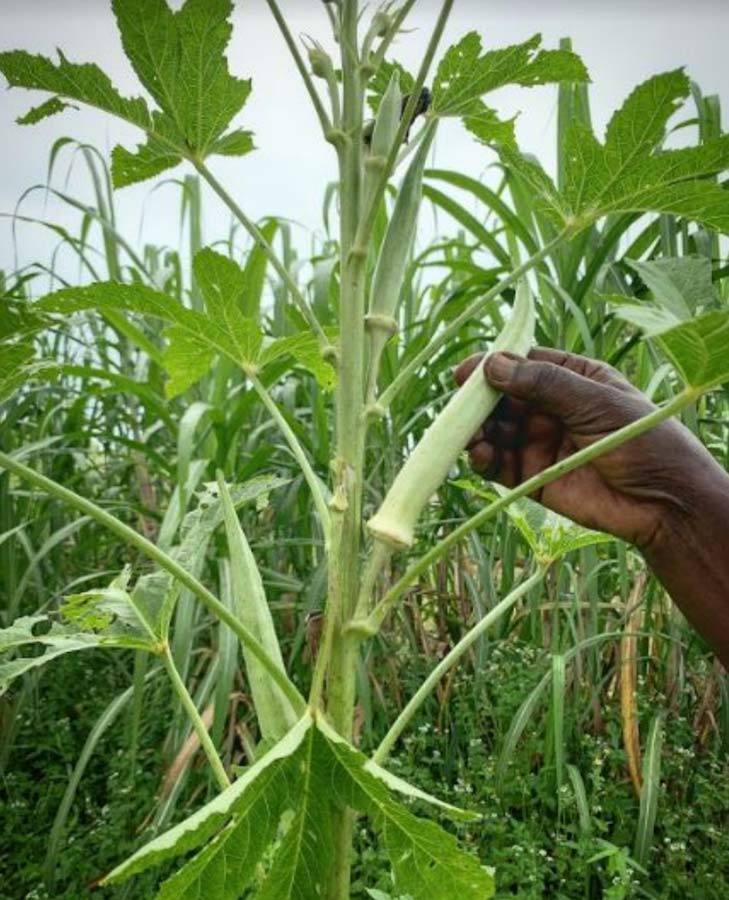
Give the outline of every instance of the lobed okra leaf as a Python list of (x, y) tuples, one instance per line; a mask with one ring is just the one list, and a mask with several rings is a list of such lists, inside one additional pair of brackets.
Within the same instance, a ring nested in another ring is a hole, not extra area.
[[(38, 329), (53, 315), (69, 316), (75, 312), (95, 309), (101, 312), (125, 312), (158, 318), (170, 324), (165, 334), (169, 342), (162, 359), (170, 377), (166, 390), (169, 397), (181, 393), (208, 373), (215, 357), (221, 353), (243, 368), (258, 371), (275, 360), (287, 357), (313, 373), (323, 388), (331, 389), (335, 381), (334, 369), (321, 355), (315, 335), (308, 331), (264, 343), (263, 332), (255, 320), (244, 313), (247, 282), (245, 274), (235, 262), (207, 248), (197, 252), (193, 262), (194, 273), (206, 304), (206, 313), (187, 308), (175, 298), (142, 284), (123, 284), (115, 282), (100, 282), (83, 287), (67, 288), (46, 296), (33, 304)], [(24, 356), (8, 374), (8, 378), (28, 363)]]
[(502, 160), (537, 194), (540, 209), (561, 228), (567, 226), (575, 233), (608, 214), (622, 212), (649, 212), (668, 213), (695, 221), (715, 230), (729, 231), (729, 194), (721, 185), (706, 179), (729, 169), (729, 134), (712, 138), (697, 146), (674, 150), (661, 149), (670, 119), (690, 93), (690, 80), (681, 69), (653, 76), (635, 89), (608, 123), (604, 145), (599, 142), (589, 126), (576, 120), (566, 127), (564, 144), (567, 167), (564, 192), (558, 191), (553, 181), (535, 160), (512, 148), (501, 147)]
[[(369, 816), (382, 839), (391, 862), (396, 889), (416, 900), (451, 900), (455, 895), (467, 900), (484, 900), (494, 894), (493, 876), (474, 856), (459, 849), (455, 838), (434, 823), (417, 817), (392, 794), (401, 793), (411, 800), (434, 800), (371, 762), (318, 717), (308, 713), (269, 752), (247, 770), (237, 782), (188, 819), (151, 842), (107, 876), (106, 883), (114, 883), (196, 848), (203, 847), (162, 886), (156, 900), (190, 900), (208, 893), (221, 900), (236, 900), (248, 886), (258, 900), (320, 900), (324, 896), (328, 865), (334, 849), (331, 810), (345, 804)], [(445, 811), (462, 819), (463, 813), (445, 805)], [(257, 868), (259, 861), (273, 855), (267, 867)]]
[(29, 125), (73, 107), (74, 101), (98, 108), (144, 130), (148, 140), (134, 151), (118, 146), (112, 151), (112, 179), (117, 188), (153, 177), (187, 159), (202, 160), (211, 154), (244, 156), (254, 148), (251, 132), (238, 129), (226, 131), (234, 117), (241, 111), (251, 92), (251, 82), (230, 75), (225, 54), (232, 30), (229, 19), (233, 8), (231, 0), (187, 0), (179, 10), (173, 11), (164, 0), (113, 0), (112, 5), (124, 50), (139, 79), (158, 106), (151, 108), (143, 98), (124, 98), (97, 64), (71, 62), (59, 51), (59, 62), (23, 51), (0, 52), (0, 69), (11, 86), (49, 92), (55, 95), (19, 118), (19, 123)]

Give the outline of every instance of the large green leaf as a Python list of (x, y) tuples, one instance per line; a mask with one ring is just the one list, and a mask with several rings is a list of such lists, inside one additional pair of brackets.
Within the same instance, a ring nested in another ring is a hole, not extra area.
[(636, 326), (659, 345), (676, 369), (686, 384), (699, 390), (707, 390), (729, 380), (729, 309), (715, 310), (682, 322), (666, 309), (648, 304), (635, 305), (629, 304), (618, 307), (615, 315)]
[(658, 74), (637, 87), (610, 120), (603, 145), (599, 142), (589, 127), (577, 120), (567, 127), (564, 139), (564, 153), (567, 164), (564, 193), (560, 194), (549, 177), (534, 160), (509, 147), (502, 149), (503, 161), (523, 178), (535, 192), (541, 207), (560, 226), (568, 225), (575, 231), (612, 212), (661, 212), (685, 217), (717, 230), (729, 231), (729, 193), (720, 185), (707, 179), (729, 169), (729, 135), (722, 135), (698, 146), (677, 150), (660, 150), (669, 120), (690, 93), (690, 81), (682, 70)]
[(243, 311), (247, 286), (244, 272), (236, 262), (206, 247), (196, 254), (193, 263), (193, 268), (195, 279), (203, 295), (207, 312), (210, 319), (221, 325), (232, 339), (236, 347), (238, 359), (253, 365), (257, 362), (262, 342), (262, 333), (255, 320), (244, 315)]
[[(506, 85), (531, 86), (563, 82), (581, 82), (590, 80), (587, 71), (579, 56), (568, 50), (545, 50), (540, 48), (541, 35), (537, 34), (522, 43), (484, 52), (480, 35), (473, 30), (448, 49), (439, 63), (433, 82), (431, 114), (440, 117), (460, 117), (470, 132), (484, 143), (515, 148), (514, 119), (504, 120), (481, 100), (487, 94)], [(370, 106), (376, 111), (395, 70), (399, 72), (401, 88), (406, 95), (415, 80), (400, 64), (384, 61), (368, 85)]]
[(541, 38), (539, 34), (519, 44), (484, 52), (480, 35), (474, 31), (466, 35), (446, 52), (437, 69), (433, 87), (433, 113), (439, 116), (462, 117), (467, 128), (483, 143), (515, 147), (514, 120), (504, 121), (481, 100), (484, 95), (508, 84), (530, 87), (543, 84), (569, 81), (578, 82), (590, 80), (585, 66), (577, 55), (567, 50), (540, 50)]
[[(75, 312), (96, 309), (103, 313), (122, 312), (155, 317), (171, 324), (164, 333), (169, 343), (162, 357), (170, 377), (165, 389), (169, 396), (177, 396), (208, 373), (216, 356), (222, 353), (245, 370), (256, 372), (275, 360), (286, 357), (310, 371), (324, 388), (330, 389), (335, 384), (335, 372), (330, 363), (323, 359), (315, 336), (309, 331), (271, 341), (263, 348), (263, 334), (256, 321), (243, 313), (249, 283), (243, 270), (232, 260), (206, 247), (197, 253), (193, 262), (195, 278), (205, 301), (206, 313), (188, 308), (176, 299), (143, 284), (123, 284), (116, 282), (102, 282), (80, 287), (68, 288), (46, 296), (34, 304), (35, 313), (69, 315)], [(4, 374), (0, 367), (0, 386)]]
[[(262, 368), (277, 359), (289, 356), (294, 361), (313, 374), (320, 386), (327, 390), (331, 390), (336, 385), (336, 372), (332, 365), (322, 357), (319, 345), (316, 336), (310, 332), (303, 332), (294, 335), (276, 339), (264, 348), (259, 359), (259, 363)], [(334, 340), (334, 335), (328, 331), (329, 338)]]
[(152, 110), (143, 99), (122, 97), (107, 75), (96, 65), (70, 63), (59, 50), (59, 63), (22, 51), (0, 52), (0, 69), (11, 86), (46, 91), (55, 95), (20, 118), (21, 124), (32, 124), (73, 105), (67, 101), (77, 101), (113, 114), (146, 131), (147, 141), (133, 152), (117, 146), (112, 153), (112, 173), (114, 184), (119, 187), (149, 178), (187, 159), (204, 159), (208, 154), (241, 155), (253, 149), (252, 134), (238, 129), (225, 133), (233, 118), (243, 107), (251, 90), (250, 81), (237, 79), (229, 73), (225, 52), (230, 38), (231, 0), (188, 0), (174, 13), (164, 0), (112, 0), (123, 47), (139, 79), (159, 107)]
[(471, 31), (446, 52), (438, 67), (433, 84), (433, 111), (442, 116), (468, 116), (474, 102), (487, 93), (509, 84), (514, 84), (528, 87), (563, 81), (588, 81), (589, 77), (584, 65), (577, 55), (567, 50), (540, 50), (541, 35), (537, 34), (520, 44), (482, 52), (482, 40), (477, 32)]
[(210, 361), (218, 353), (224, 354), (240, 365), (245, 365), (250, 361), (242, 356), (235, 337), (228, 332), (224, 325), (199, 312), (186, 307), (176, 299), (142, 284), (123, 284), (115, 282), (103, 282), (80, 287), (68, 288), (46, 296), (37, 302), (36, 306), (42, 312), (67, 315), (80, 311), (95, 309), (101, 312), (124, 312), (155, 317), (174, 324), (175, 328), (170, 330), (173, 345), (178, 339), (183, 346), (167, 353), (165, 361), (171, 368), (171, 373), (177, 384), (185, 378), (184, 369), (186, 354), (192, 357), (192, 367), (197, 373), (202, 374), (200, 362), (201, 356)]
[(729, 308), (710, 312), (657, 334), (655, 338), (688, 386), (704, 391), (729, 380)]
[(679, 321), (687, 320), (696, 312), (705, 311), (716, 303), (716, 290), (712, 281), (712, 270), (711, 261), (705, 257), (686, 256), (678, 258), (662, 258), (644, 261), (624, 260), (639, 276), (651, 293), (655, 304), (671, 314)]
[[(39, 667), (66, 653), (98, 647), (101, 639), (93, 634), (80, 632), (76, 629), (65, 628), (54, 622), (48, 631), (49, 618), (45, 616), (20, 617), (7, 628), (0, 631), (0, 654), (21, 648), (42, 647), (44, 651), (38, 655), (17, 657), (11, 660), (0, 662), (0, 697), (6, 692), (12, 681), (29, 671)], [(41, 627), (47, 631), (41, 635), (34, 632)]]
[(687, 257), (661, 259), (642, 262), (628, 261), (651, 292), (651, 300), (641, 301), (634, 297), (610, 296), (606, 299), (618, 304), (615, 315), (640, 329), (660, 346), (687, 385), (703, 391), (729, 380), (729, 308), (718, 308), (716, 291), (712, 282), (710, 261), (703, 258)]
[(117, 21), (124, 50), (142, 83), (195, 153), (205, 155), (246, 102), (251, 90), (250, 81), (237, 79), (230, 74), (225, 56), (232, 30), (229, 20), (233, 7), (231, 0), (187, 0), (178, 12), (173, 12), (164, 0), (113, 0), (112, 5)]
[[(151, 114), (144, 99), (123, 97), (112, 84), (110, 79), (97, 65), (89, 63), (78, 64), (70, 62), (59, 49), (57, 64), (45, 57), (17, 50), (0, 52), (0, 70), (7, 80), (10, 86), (49, 92), (92, 106), (121, 118), (145, 130), (152, 128)], [(50, 105), (46, 102), (40, 107), (36, 107), (20, 119), (29, 125), (43, 117), (63, 110), (67, 106), (61, 102)]]
[(62, 619), (83, 631), (124, 636), (143, 636), (145, 623), (144, 613), (137, 610), (128, 589), (131, 575), (131, 567), (127, 566), (120, 574), (114, 578), (108, 587), (94, 589), (64, 597), (59, 611)]
[[(200, 867), (200, 859), (194, 858), (187, 864), (194, 868), (201, 884), (205, 883), (218, 864), (227, 865), (228, 843), (237, 825), (241, 825), (251, 811), (259, 811), (259, 802), (263, 797), (274, 812), (278, 811), (274, 825), (274, 832), (288, 797), (286, 774), (296, 757), (297, 752), (311, 732), (311, 719), (307, 716), (266, 754), (247, 769), (233, 785), (187, 819), (153, 840), (116, 868), (104, 879), (108, 883), (118, 882), (196, 848), (216, 837), (217, 854), (204, 859), (205, 866)], [(253, 865), (259, 860), (260, 852), (250, 854)], [(261, 821), (261, 831), (266, 831), (265, 824)], [(184, 868), (177, 874), (182, 879)], [(242, 892), (246, 885), (244, 881), (240, 886)], [(257, 824), (254, 816), (252, 824)]]
[(422, 799), (424, 795), (370, 763), (359, 751), (336, 735), (322, 719), (307, 714), (290, 732), (232, 786), (196, 814), (143, 848), (106, 879), (112, 883), (209, 842), (163, 885), (157, 900), (192, 900), (206, 895), (221, 900), (236, 900), (253, 886), (256, 900), (320, 900), (325, 895), (327, 873), (333, 854), (332, 812), (346, 805), (370, 816), (382, 837), (392, 864), (396, 889), (416, 900), (483, 900), (493, 895), (493, 876), (474, 857), (459, 850), (455, 839), (432, 822), (415, 817), (392, 793), (392, 788)]
[(475, 858), (459, 849), (456, 839), (433, 822), (415, 816), (393, 796), (384, 780), (368, 767), (366, 759), (360, 752), (337, 736), (325, 724), (319, 727), (326, 740), (329, 752), (337, 764), (336, 775), (339, 782), (337, 795), (347, 799), (348, 804), (370, 815), (382, 838), (392, 865), (396, 891), (409, 895), (415, 900), (451, 900), (455, 897), (465, 900), (483, 900), (494, 895), (493, 874)]

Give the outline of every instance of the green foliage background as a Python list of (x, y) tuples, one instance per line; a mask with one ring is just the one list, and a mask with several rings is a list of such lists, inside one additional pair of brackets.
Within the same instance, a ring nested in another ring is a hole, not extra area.
[[(114, 0), (127, 51), (153, 103), (120, 95), (97, 68), (18, 52), (0, 54), (0, 67), (11, 84), (50, 90), (54, 96), (24, 117), (27, 124), (64, 110), (69, 99), (91, 103), (143, 128), (147, 140), (134, 151), (116, 147), (109, 168), (87, 147), (88, 195), (59, 199), (81, 210), (76, 234), (50, 225), (64, 250), (76, 254), (85, 281), (108, 281), (102, 289), (62, 286), (51, 258), (1, 277), (4, 376), (0, 444), (55, 480), (89, 497), (166, 547), (219, 469), (232, 484), (275, 473), (277, 484), (241, 510), (293, 680), (307, 685), (326, 588), (322, 533), (301, 471), (243, 373), (254, 374), (271, 393), (323, 483), (329, 477), (332, 368), (319, 354), (296, 294), (307, 297), (327, 339), (335, 342), (339, 283), (336, 236), (303, 254), (286, 223), (271, 218), (256, 225), (283, 261), (283, 274), (237, 229), (202, 240), (203, 200), (198, 176), (187, 174), (178, 182), (182, 203), (180, 248), (141, 246), (115, 229), (113, 189), (211, 155), (243, 155), (253, 149), (251, 133), (230, 126), (251, 88), (221, 64), (197, 78), (184, 52), (221, 60), (229, 35), (225, 0), (208, 5), (216, 27), (199, 30), (203, 0), (192, 0), (175, 16), (159, 1), (141, 18), (135, 0)], [(659, 75), (637, 88), (600, 140), (591, 131), (584, 66), (565, 44), (561, 57), (530, 38), (505, 57), (471, 35), (446, 53), (434, 77), (434, 116), (459, 117), (476, 138), (498, 151), (499, 181), (495, 187), (456, 172), (428, 169), (423, 195), (439, 214), (441, 237), (414, 249), (398, 313), (401, 335), (385, 349), (381, 389), (412, 368), (413, 376), (372, 433), (365, 504), (373, 512), (404, 455), (408, 435), (419, 438), (452, 386), (451, 366), (492, 338), (513, 295), (509, 287), (477, 317), (470, 310), (501, 276), (566, 228), (581, 232), (538, 264), (538, 342), (608, 360), (657, 401), (670, 398), (677, 387), (669, 359), (687, 380), (712, 386), (723, 378), (727, 345), (715, 341), (726, 322), (729, 268), (721, 232), (729, 231), (729, 202), (721, 174), (729, 165), (729, 145), (716, 99), (704, 97), (681, 70)], [(481, 861), (496, 867), (498, 897), (725, 897), (729, 891), (729, 689), (726, 676), (628, 547), (608, 541), (574, 546), (500, 626), (479, 641), (463, 667), (444, 681), (394, 755), (389, 768), (437, 796), (485, 815), (475, 824), (444, 823)], [(177, 700), (148, 657), (96, 649), (25, 676), (0, 701), (1, 898), (76, 898), (151, 836), (198, 810), (215, 790)], [(387, 627), (369, 646), (360, 665), (358, 727), (361, 749), (371, 751), (435, 661), (514, 586), (544, 549), (529, 528), (543, 529), (528, 510), (491, 522), (421, 578)], [(0, 475), (0, 626), (24, 615), (56, 617), (64, 598), (106, 586), (129, 563), (138, 575), (156, 576), (144, 557), (6, 473)], [(231, 634), (182, 591), (174, 613), (172, 654), (229, 768), (248, 765), (254, 757), (258, 728)], [(512, 127), (480, 97), (507, 82), (526, 86), (561, 80), (557, 136), (560, 165), (554, 179), (515, 146)], [(645, 845), (635, 839), (645, 817), (629, 780), (623, 731), (630, 710), (620, 706), (621, 642), (635, 625), (636, 585), (643, 591), (635, 658), (628, 661), (645, 764), (660, 760), (660, 791), (652, 796), (657, 826)], [(485, 502), (465, 468), (441, 490), (419, 531), (417, 552), (448, 532)], [(683, 418), (726, 467), (729, 463), (729, 392), (719, 388), (705, 395)], [(389, 863), (365, 820), (360, 821), (352, 897), (380, 897), (393, 891)], [(232, 603), (230, 563), (223, 536), (215, 531), (197, 562), (203, 577)], [(665, 131), (689, 96), (695, 147), (664, 151)], [(99, 897), (150, 897), (159, 879), (144, 875), (130, 884), (98, 890)], [(422, 368), (419, 356), (437, 330), (448, 329), (451, 340)], [(391, 205), (382, 207), (375, 225), (375, 248), (383, 241)], [(375, 108), (391, 69), (385, 63), (372, 84)], [(51, 179), (71, 145), (54, 147)], [(48, 277), (54, 291), (30, 310), (26, 301), (44, 292)], [(144, 28), (153, 23), (156, 47), (147, 55)], [(206, 90), (205, 120), (191, 100)], [(648, 734), (664, 738), (651, 761)]]

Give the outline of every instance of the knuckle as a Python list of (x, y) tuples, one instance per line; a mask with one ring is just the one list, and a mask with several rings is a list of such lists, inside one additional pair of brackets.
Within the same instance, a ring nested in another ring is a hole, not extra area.
[(529, 385), (529, 391), (534, 400), (538, 402), (543, 402), (550, 399), (560, 392), (563, 386), (563, 377), (562, 372), (558, 366), (542, 363), (530, 363), (528, 367), (529, 371), (527, 378)]

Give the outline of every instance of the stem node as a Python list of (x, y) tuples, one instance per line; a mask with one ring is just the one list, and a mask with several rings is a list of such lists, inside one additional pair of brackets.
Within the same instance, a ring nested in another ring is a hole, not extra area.
[(338, 128), (327, 129), (325, 136), (325, 140), (336, 148), (341, 149), (347, 144), (350, 139), (344, 131)]

